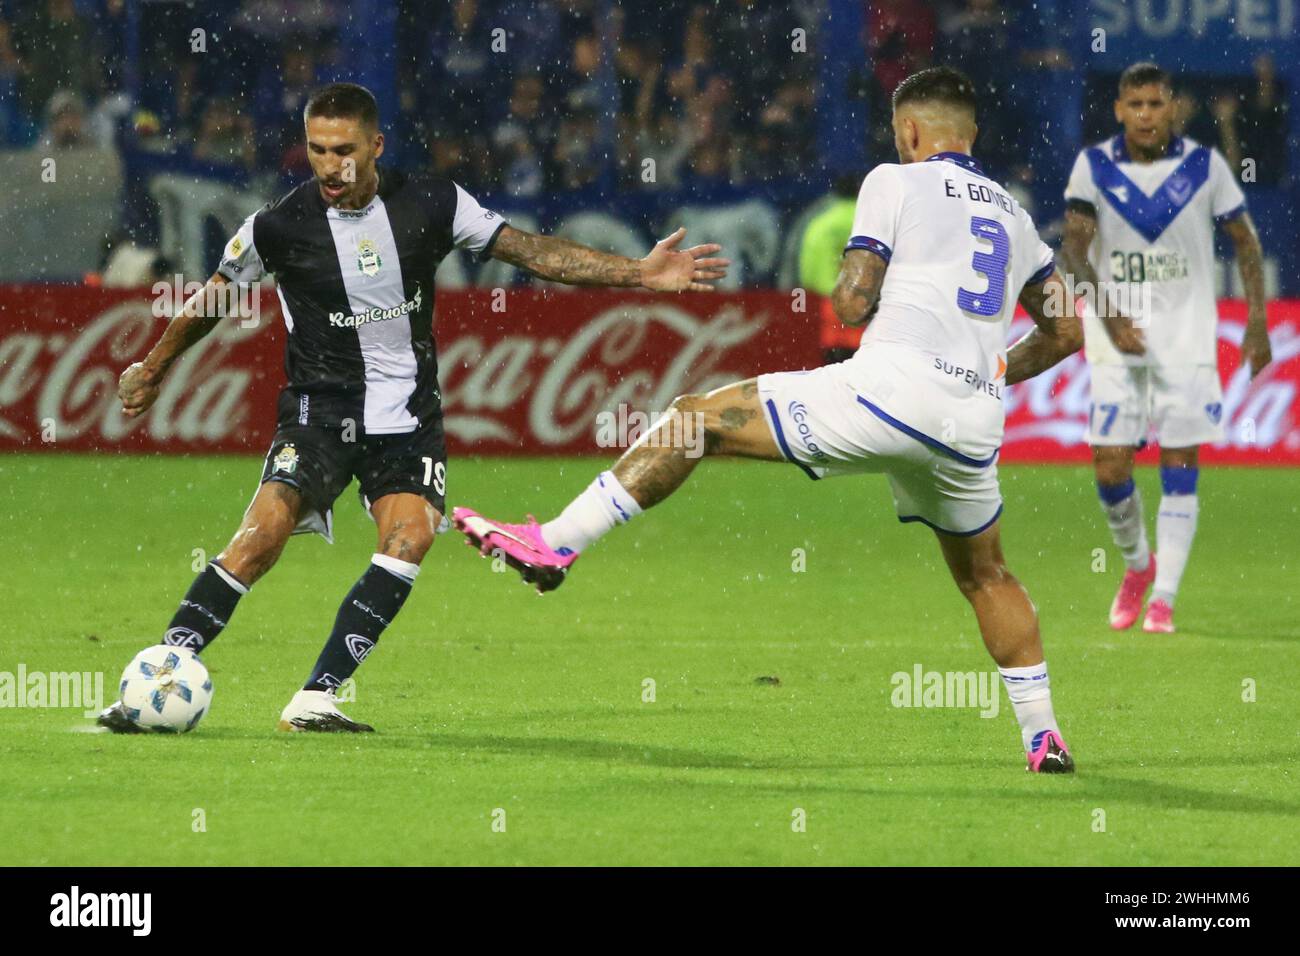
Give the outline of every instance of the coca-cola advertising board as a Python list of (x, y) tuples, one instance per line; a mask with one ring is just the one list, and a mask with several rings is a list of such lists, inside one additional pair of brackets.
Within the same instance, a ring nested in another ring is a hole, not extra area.
[[(816, 305), (784, 292), (659, 295), (605, 291), (517, 290), (449, 290), (438, 295), (435, 325), (448, 443), (453, 454), (610, 454), (599, 423), (632, 411), (664, 410), (676, 394), (701, 391), (761, 372), (812, 367), (820, 361)], [(114, 392), (119, 371), (146, 353), (167, 323), (153, 292), (36, 285), (0, 287), (0, 451), (264, 452), (273, 432), (276, 395), (283, 384), (283, 325), (275, 292), (263, 290), (257, 321), (227, 319), (173, 368), (153, 409), (136, 421), (121, 416)], [(1220, 302), (1220, 369), (1224, 384), (1225, 442), (1205, 449), (1205, 461), (1300, 465), (1300, 301), (1276, 301), (1269, 306), (1274, 363), (1254, 381), (1237, 364), (1245, 313), (1243, 302)], [(1087, 363), (1078, 354), (1037, 379), (1008, 390), (1004, 461), (1087, 460), (1082, 438), (1089, 404)], [(1029, 329), (1029, 319), (1021, 314), (1012, 326), (1012, 340)]]

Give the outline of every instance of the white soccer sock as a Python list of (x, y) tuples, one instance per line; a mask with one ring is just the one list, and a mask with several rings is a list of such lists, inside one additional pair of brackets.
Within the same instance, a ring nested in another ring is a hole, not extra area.
[[(1113, 490), (1106, 486), (1099, 486), (1102, 506), (1114, 541), (1123, 556), (1128, 568), (1135, 571), (1145, 571), (1149, 565), (1150, 551), (1145, 527), (1141, 495), (1131, 481)], [(1123, 493), (1123, 489), (1131, 489), (1130, 493), (1115, 501), (1116, 493)]]
[(1159, 559), (1153, 590), (1153, 599), (1163, 599), (1172, 606), (1189, 556), (1196, 530), (1199, 508), (1197, 495), (1166, 495), (1162, 498), (1157, 520), (1157, 548)]
[(420, 571), (419, 565), (380, 553), (374, 553), (372, 557), (372, 563), (386, 570), (395, 576), (409, 583), (413, 584)]
[(612, 471), (604, 471), (553, 520), (542, 525), (541, 530), (544, 541), (555, 550), (568, 549), (578, 553), (619, 524), (625, 523), (641, 513), (642, 509), (616, 478)]
[(1060, 731), (1051, 705), (1050, 686), (1045, 661), (1038, 664), (1024, 667), (999, 668), (1021, 730), (1024, 749), (1027, 753), (1035, 735), (1044, 730)]

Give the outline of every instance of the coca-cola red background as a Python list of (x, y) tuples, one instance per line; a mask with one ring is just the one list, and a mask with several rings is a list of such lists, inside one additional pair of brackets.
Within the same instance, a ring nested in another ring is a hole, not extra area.
[[(645, 411), (662, 410), (677, 393), (704, 390), (764, 371), (812, 367), (820, 361), (816, 304), (795, 312), (798, 297), (782, 292), (666, 296), (605, 291), (465, 290), (438, 293), (435, 331), (449, 444), (453, 454), (611, 453), (597, 443), (597, 413), (625, 405)], [(227, 319), (173, 369), (154, 408), (137, 422), (121, 417), (114, 393), (119, 370), (146, 353), (167, 322), (154, 314), (154, 293), (53, 286), (0, 286), (0, 450), (116, 450), (140, 452), (264, 452), (273, 431), (275, 398), (282, 383), (283, 326), (275, 293), (264, 291), (256, 324)], [(1272, 302), (1269, 309), (1275, 363), (1253, 382), (1237, 362), (1246, 306), (1236, 301), (1220, 302), (1220, 360), (1228, 440), (1205, 450), (1205, 461), (1300, 465), (1300, 300)], [(1080, 354), (1037, 379), (1010, 389), (1003, 461), (1088, 460), (1082, 437), (1088, 409), (1088, 369)], [(1013, 340), (1030, 327), (1022, 314), (1012, 327)]]

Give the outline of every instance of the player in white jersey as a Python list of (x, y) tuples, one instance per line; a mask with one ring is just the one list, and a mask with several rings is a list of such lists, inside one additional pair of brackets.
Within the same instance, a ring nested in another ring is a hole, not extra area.
[[(1197, 526), (1198, 445), (1223, 439), (1222, 395), (1216, 360), (1218, 318), (1214, 289), (1214, 224), (1222, 224), (1233, 241), (1250, 309), (1241, 355), (1256, 375), (1271, 359), (1266, 323), (1260, 245), (1235, 176), (1219, 152), (1173, 133), (1171, 77), (1153, 63), (1138, 63), (1122, 75), (1114, 113), (1124, 132), (1079, 153), (1065, 192), (1067, 207), (1062, 265), (1088, 299), (1084, 324), (1092, 391), (1087, 439), (1092, 444), (1098, 492), (1115, 542), (1126, 561), (1126, 572), (1110, 611), (1111, 627), (1125, 630), (1137, 620), (1148, 588), (1154, 586), (1143, 627), (1148, 632), (1173, 632), (1173, 605)], [(1149, 551), (1140, 498), (1133, 480), (1134, 452), (1146, 443), (1151, 428), (1159, 443), (1163, 496), (1157, 520), (1157, 552)]]
[[(869, 323), (860, 349), (851, 360), (809, 371), (766, 374), (701, 395), (683, 396), (610, 470), (604, 472), (553, 521), (501, 524), (466, 508), (453, 509), (455, 525), (485, 553), (496, 552), (544, 592), (559, 585), (580, 552), (603, 534), (664, 499), (682, 485), (701, 458), (689, 436), (698, 421), (703, 427), (703, 454), (792, 462), (814, 479), (830, 474), (884, 473), (893, 488), (898, 517), (934, 528), (952, 576), (974, 609), (986, 647), (1000, 667), (1020, 726), (1030, 771), (1071, 772), (1074, 764), (1054, 718), (1035, 608), (1002, 559), (998, 520), (1002, 506), (994, 464), (1003, 429), (1002, 388), (1051, 366), (1082, 346), (1082, 333), (1069, 296), (1027, 214), (969, 156), (976, 132), (974, 87), (956, 70), (937, 68), (910, 76), (895, 92), (893, 123), (901, 165), (880, 165), (866, 177), (859, 196), (854, 230), (832, 299), (838, 316), (850, 326)], [(1035, 319), (1037, 328), (1007, 353), (1005, 334), (1017, 299)]]

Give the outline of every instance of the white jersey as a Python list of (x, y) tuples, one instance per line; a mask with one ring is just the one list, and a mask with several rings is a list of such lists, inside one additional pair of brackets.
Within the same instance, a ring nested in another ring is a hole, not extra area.
[(1147, 351), (1141, 356), (1125, 356), (1114, 347), (1100, 321), (1089, 308), (1084, 316), (1087, 359), (1095, 364), (1167, 367), (1216, 364), (1217, 312), (1214, 289), (1213, 225), (1240, 216), (1245, 210), (1244, 195), (1222, 154), (1185, 137), (1174, 137), (1165, 156), (1147, 164), (1131, 160), (1122, 134), (1079, 152), (1065, 192), (1066, 200), (1086, 202), (1094, 208), (1098, 229), (1088, 257), (1102, 287), (1121, 310), (1143, 328)]
[(1008, 328), (1023, 286), (1045, 280), (1054, 269), (1052, 250), (1039, 238), (1031, 218), (1000, 185), (984, 176), (977, 162), (965, 154), (947, 152), (907, 165), (883, 164), (869, 172), (859, 194), (849, 249), (871, 250), (888, 264), (880, 295), (878, 311), (868, 325), (853, 363), (861, 363), (870, 402), (932, 446), (940, 443), (974, 460), (992, 459), (1001, 443), (1005, 415), (1002, 396)]

